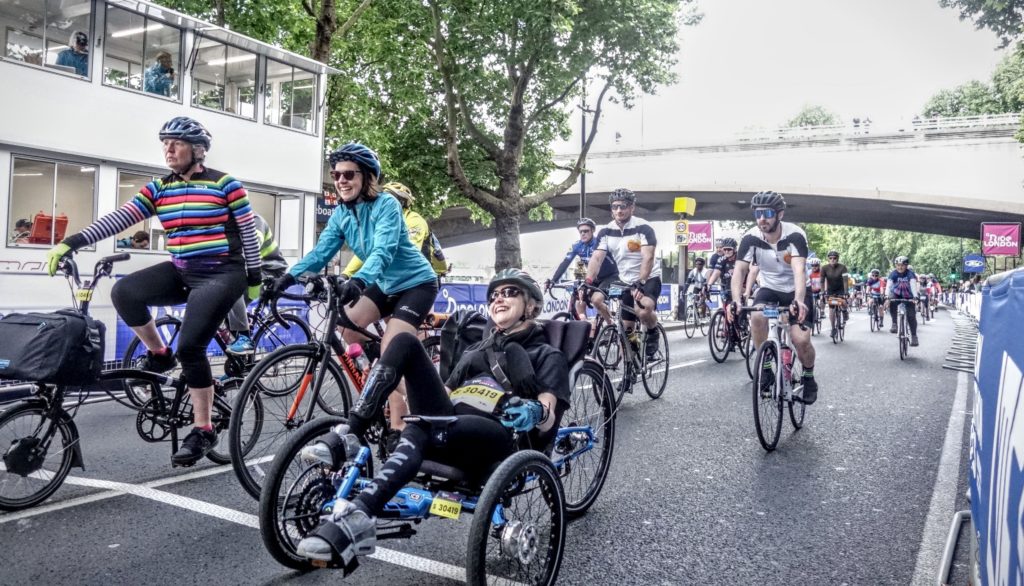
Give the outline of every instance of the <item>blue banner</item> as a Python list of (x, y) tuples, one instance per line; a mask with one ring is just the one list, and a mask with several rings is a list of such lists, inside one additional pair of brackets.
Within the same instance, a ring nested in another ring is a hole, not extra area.
[(1024, 448), (1024, 346), (1021, 342), (1020, 325), (1024, 320), (1024, 268), (989, 279), (982, 291), (973, 421), (970, 440), (972, 445), (969, 477), (972, 519), (978, 540), (981, 583), (1011, 586), (1024, 586)]
[(978, 254), (967, 254), (963, 260), (963, 268), (962, 272), (967, 273), (982, 273), (985, 269), (985, 256)]
[(338, 203), (338, 197), (333, 194), (325, 193), (317, 198), (315, 209), (315, 222), (322, 224), (327, 223)]

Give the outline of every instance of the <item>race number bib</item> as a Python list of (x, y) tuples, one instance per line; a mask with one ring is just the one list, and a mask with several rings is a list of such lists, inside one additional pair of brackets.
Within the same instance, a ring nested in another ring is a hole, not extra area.
[(504, 406), (505, 398), (510, 394), (503, 390), (500, 384), (492, 378), (487, 376), (478, 376), (467, 381), (461, 386), (451, 392), (450, 399), (453, 405), (464, 404), (483, 412), (494, 414), (498, 414)]

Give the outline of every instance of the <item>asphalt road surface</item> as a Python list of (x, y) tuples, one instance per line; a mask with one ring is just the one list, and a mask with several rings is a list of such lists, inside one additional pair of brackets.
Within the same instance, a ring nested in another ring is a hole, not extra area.
[[(953, 511), (966, 508), (963, 497), (970, 402), (966, 376), (940, 367), (954, 329), (951, 312), (940, 311), (936, 320), (920, 327), (921, 344), (905, 362), (899, 360), (895, 335), (870, 332), (865, 313), (853, 313), (845, 342), (835, 346), (824, 336), (815, 337), (820, 398), (808, 411), (804, 428), (796, 433), (786, 419), (777, 451), (768, 454), (760, 447), (754, 428), (749, 378), (738, 356), (718, 365), (710, 358), (706, 337), (687, 339), (681, 330), (669, 333), (673, 368), (664, 397), (651, 401), (641, 389), (626, 398), (617, 420), (615, 454), (604, 490), (588, 514), (569, 525), (561, 584), (835, 584), (934, 584), (941, 545)], [(257, 503), (240, 488), (230, 468), (205, 462), (189, 470), (171, 469), (169, 444), (146, 444), (134, 434), (134, 414), (115, 403), (103, 402), (84, 406), (78, 416), (86, 469), (76, 469), (52, 499), (30, 511), (0, 515), (1, 584), (320, 584), (340, 581), (340, 572), (323, 570), (303, 575), (279, 566), (263, 549), (256, 518)], [(428, 519), (413, 539), (387, 541), (345, 582), (353, 584), (450, 584), (463, 577), (469, 518), (457, 522)]]

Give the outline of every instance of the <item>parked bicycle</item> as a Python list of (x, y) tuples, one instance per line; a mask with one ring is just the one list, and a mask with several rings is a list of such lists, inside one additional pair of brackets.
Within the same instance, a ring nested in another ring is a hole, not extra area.
[[(94, 380), (83, 380), (70, 384), (55, 384), (45, 381), (28, 381), (25, 386), (30, 387), (34, 396), (14, 405), (0, 415), (0, 446), (6, 446), (0, 471), (0, 509), (11, 511), (32, 507), (49, 498), (63, 483), (72, 467), (84, 468), (79, 432), (74, 419), (90, 390), (100, 389), (116, 399), (127, 385), (146, 386), (150, 397), (137, 408), (136, 430), (142, 439), (148, 442), (170, 441), (172, 454), (178, 450), (178, 431), (193, 425), (193, 411), (185, 381), (177, 377), (129, 368), (104, 369)], [(89, 306), (97, 284), (101, 278), (110, 276), (114, 263), (130, 259), (128, 252), (103, 257), (96, 265), (92, 279), (81, 282), (75, 261), (69, 257), (62, 258), (58, 267), (71, 285), (74, 313), (89, 316)], [(212, 424), (218, 433), (226, 431), (230, 417), (229, 395), (237, 388), (238, 380), (225, 384), (215, 380)], [(222, 449), (213, 449), (206, 457), (217, 464), (227, 464), (230, 456)], [(65, 398), (77, 387), (79, 400), (68, 409), (64, 405)]]

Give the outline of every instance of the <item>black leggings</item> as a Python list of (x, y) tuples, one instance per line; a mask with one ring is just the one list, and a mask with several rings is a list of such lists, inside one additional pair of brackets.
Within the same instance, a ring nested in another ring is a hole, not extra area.
[(180, 269), (171, 262), (164, 262), (122, 277), (113, 287), (111, 293), (114, 308), (129, 327), (136, 327), (148, 324), (152, 317), (147, 307), (185, 304), (185, 314), (177, 340), (177, 354), (182, 364), (183, 378), (191, 388), (209, 387), (213, 384), (212, 373), (206, 353), (207, 347), (232, 304), (242, 295), (246, 288), (246, 275), (243, 265), (231, 264), (206, 269), (202, 272)]
[[(916, 312), (916, 307), (913, 300), (909, 300), (908, 302), (905, 302), (907, 319), (911, 335), (916, 336), (917, 327)], [(903, 301), (897, 300), (892, 300), (889, 309), (893, 327), (897, 326), (897, 317), (898, 305)]]
[[(469, 475), (471, 481), (482, 481), (495, 465), (509, 456), (514, 450), (511, 432), (496, 419), (479, 413), (471, 408), (453, 405), (434, 365), (419, 340), (412, 333), (402, 333), (394, 338), (378, 363), (395, 369), (396, 373), (390, 392), (402, 376), (407, 380), (407, 398), (411, 414), (434, 416), (457, 416), (458, 420), (449, 425), (443, 441), (433, 433), (430, 425), (422, 422), (410, 422), (402, 432), (400, 441), (394, 453), (382, 466), (376, 476), (355, 499), (354, 503), (370, 515), (378, 516), (388, 501), (417, 475), (422, 461), (426, 458), (456, 467)], [(548, 442), (558, 427), (557, 423), (545, 434), (536, 438), (536, 442)]]

